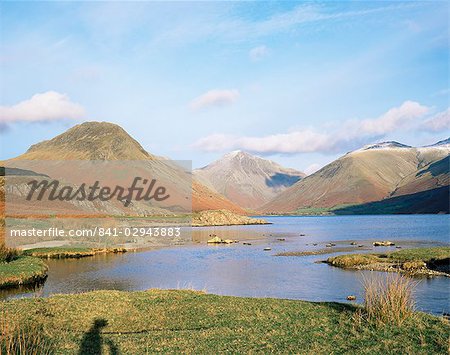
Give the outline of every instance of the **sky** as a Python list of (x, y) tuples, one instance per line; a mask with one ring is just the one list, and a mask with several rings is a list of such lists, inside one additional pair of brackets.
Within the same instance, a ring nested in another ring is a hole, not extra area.
[(322, 2), (14, 2), (0, 2), (0, 159), (12, 158), (26, 151), (30, 145), (51, 138), (84, 121), (106, 121), (119, 124), (153, 154), (181, 160), (192, 160), (194, 168), (204, 166), (231, 150), (243, 150), (310, 173), (347, 152), (373, 142), (393, 140), (414, 146), (431, 144), (450, 137), (449, 83), (449, 2), (405, 2), (394, 1)]

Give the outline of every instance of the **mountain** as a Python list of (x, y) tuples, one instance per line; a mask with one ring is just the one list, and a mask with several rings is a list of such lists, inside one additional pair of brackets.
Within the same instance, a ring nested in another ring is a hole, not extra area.
[[(140, 161), (151, 161), (155, 164), (159, 164), (160, 170), (159, 175), (164, 176), (175, 184), (182, 179), (170, 165), (170, 161), (156, 156), (149, 153), (120, 126), (106, 122), (86, 122), (75, 126), (54, 138), (31, 146), (24, 154), (4, 162), (9, 166), (13, 165), (22, 168), (34, 167), (32, 161), (39, 160), (59, 161), (76, 160)], [(213, 209), (227, 209), (239, 213), (245, 213), (242, 209), (221, 195), (198, 182), (193, 181), (192, 198), (193, 211)], [(88, 178), (75, 170), (70, 173), (74, 179), (82, 180)], [(52, 177), (51, 173), (61, 169), (49, 163), (46, 167)], [(42, 164), (35, 162), (41, 168)], [(186, 193), (191, 193), (191, 187)]]
[(402, 195), (415, 193), (448, 184), (449, 168), (447, 163), (450, 149), (447, 145), (438, 144), (427, 147), (414, 148), (395, 142), (383, 142), (364, 147), (349, 153), (327, 165), (315, 173), (303, 179), (283, 192), (261, 208), (261, 212), (290, 212), (305, 209), (320, 209), (335, 208), (341, 206), (368, 203)]
[(31, 146), (25, 154), (21, 155), (18, 159), (39, 160), (143, 160), (154, 160), (158, 158), (145, 151), (141, 145), (127, 133), (124, 129), (117, 125), (106, 122), (86, 122), (75, 126), (50, 140), (45, 141)]
[(305, 174), (296, 170), (283, 167), (275, 162), (258, 157), (242, 151), (236, 151), (225, 155), (220, 159), (200, 169), (194, 170), (194, 177), (199, 181), (223, 195), (236, 204), (242, 207), (250, 209), (258, 208), (272, 199), (277, 195), (304, 177)]

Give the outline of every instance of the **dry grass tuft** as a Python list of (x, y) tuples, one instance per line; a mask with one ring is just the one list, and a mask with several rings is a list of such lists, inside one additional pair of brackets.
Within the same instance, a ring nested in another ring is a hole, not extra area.
[(417, 282), (408, 277), (396, 274), (390, 274), (385, 277), (377, 276), (369, 278), (364, 278), (363, 283), (365, 292), (365, 296), (364, 300), (365, 310), (368, 320), (378, 324), (394, 324), (400, 327), (406, 319), (413, 317), (415, 305), (413, 299), (413, 295)]
[(10, 248), (6, 247), (3, 243), (0, 243), (0, 262), (9, 262), (15, 260), (20, 255), (20, 251), (18, 249)]
[(25, 324), (21, 324), (17, 321), (9, 314), (2, 311), (0, 321), (0, 355), (39, 355), (54, 354), (54, 343), (48, 339), (44, 334), (42, 327), (33, 323)]

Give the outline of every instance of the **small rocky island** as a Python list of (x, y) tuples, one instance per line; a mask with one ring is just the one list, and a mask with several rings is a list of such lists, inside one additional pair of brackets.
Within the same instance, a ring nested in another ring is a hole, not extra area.
[(450, 276), (450, 247), (435, 247), (433, 248), (416, 248), (403, 250), (381, 254), (352, 254), (340, 255), (328, 258), (326, 262), (333, 266), (350, 269), (395, 272), (404, 273), (413, 276)]
[(245, 225), (271, 224), (263, 219), (252, 218), (247, 216), (237, 214), (227, 210), (209, 210), (207, 211), (202, 211), (194, 214), (192, 218), (192, 227), (218, 226)]

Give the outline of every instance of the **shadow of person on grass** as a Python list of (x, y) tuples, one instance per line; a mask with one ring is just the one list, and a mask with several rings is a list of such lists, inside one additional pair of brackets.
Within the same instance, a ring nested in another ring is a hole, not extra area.
[[(107, 326), (108, 323), (106, 319), (96, 318), (94, 322), (89, 331), (85, 333), (82, 339), (78, 355), (102, 355), (102, 342), (101, 329)], [(109, 340), (105, 340), (105, 342), (109, 348), (109, 354), (114, 355), (118, 355), (119, 353), (117, 346), (113, 342)]]

